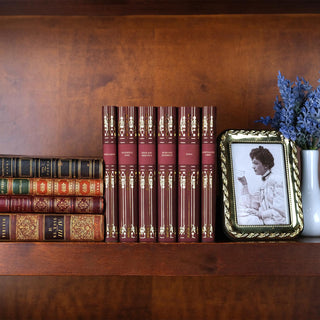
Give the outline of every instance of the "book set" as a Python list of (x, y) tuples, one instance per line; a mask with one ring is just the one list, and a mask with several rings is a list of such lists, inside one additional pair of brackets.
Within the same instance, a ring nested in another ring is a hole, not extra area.
[(1, 156), (0, 161), (0, 207), (1, 241), (104, 241), (104, 218), (103, 213), (104, 209), (103, 188), (103, 159), (75, 159), (39, 158), (11, 156)]
[(95, 241), (118, 242), (214, 242), (214, 226), (216, 187), (216, 107), (130, 107), (103, 106), (103, 159), (61, 158), (38, 158), (22, 156), (0, 156), (0, 207), (1, 241)]
[(214, 241), (214, 225), (216, 190), (216, 107), (211, 106), (199, 107), (185, 107), (103, 106), (103, 130), (105, 206), (106, 242), (209, 242)]

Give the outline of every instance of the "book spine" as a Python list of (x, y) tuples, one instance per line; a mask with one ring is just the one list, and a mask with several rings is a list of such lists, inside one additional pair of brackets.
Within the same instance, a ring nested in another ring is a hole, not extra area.
[(138, 242), (138, 187), (137, 170), (138, 162), (137, 139), (137, 108), (133, 106), (122, 106), (118, 108), (118, 173), (118, 198), (119, 226), (119, 242)]
[(62, 158), (58, 159), (52, 158), (43, 158), (21, 157), (0, 157), (0, 177), (13, 178), (56, 178), (79, 179), (103, 179), (103, 159), (76, 159)]
[(45, 196), (94, 196), (103, 197), (103, 179), (63, 179), (29, 178), (22, 179), (18, 178), (0, 178), (0, 195), (22, 195)]
[(158, 107), (158, 177), (158, 242), (177, 242), (177, 160), (177, 109), (174, 107)]
[(212, 106), (204, 106), (202, 109), (202, 146), (201, 169), (202, 174), (201, 189), (201, 203), (202, 207), (201, 212), (201, 238), (202, 242), (214, 242), (214, 236), (215, 218), (216, 210), (216, 147), (217, 149), (216, 140), (216, 107)]
[(0, 212), (8, 212), (12, 213), (25, 212), (33, 213), (31, 212), (52, 213), (89, 213), (102, 214), (104, 209), (104, 202), (103, 197), (57, 197), (43, 196), (45, 197), (37, 196), (0, 196)]
[(199, 234), (200, 212), (201, 208), (200, 203), (200, 123), (200, 107), (180, 107), (178, 114), (179, 127), (178, 146), (178, 232), (178, 242), (198, 242), (200, 238)]
[(23, 213), (19, 214), (11, 213), (2, 213), (0, 216), (0, 220), (1, 232), (0, 241), (104, 241), (104, 215), (63, 214), (51, 214)]
[(156, 169), (156, 111), (155, 107), (142, 107), (138, 107), (138, 170), (139, 192), (139, 242), (156, 242), (157, 238), (156, 235), (157, 228), (156, 224), (157, 216), (157, 209), (156, 176), (157, 178)]
[(117, 242), (119, 234), (118, 227), (118, 200), (117, 155), (117, 130), (116, 126), (117, 120), (117, 111), (115, 106), (103, 106), (103, 154), (105, 175), (104, 176), (104, 184), (105, 188), (104, 192), (105, 202), (105, 227), (106, 231), (105, 242)]

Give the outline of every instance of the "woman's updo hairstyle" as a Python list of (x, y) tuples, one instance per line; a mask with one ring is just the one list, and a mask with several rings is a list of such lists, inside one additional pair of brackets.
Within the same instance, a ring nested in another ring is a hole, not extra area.
[(274, 158), (272, 154), (271, 154), (269, 150), (261, 146), (257, 147), (259, 148), (255, 148), (251, 150), (250, 155), (250, 156), (252, 160), (255, 158), (258, 160), (266, 167), (270, 170), (274, 165)]

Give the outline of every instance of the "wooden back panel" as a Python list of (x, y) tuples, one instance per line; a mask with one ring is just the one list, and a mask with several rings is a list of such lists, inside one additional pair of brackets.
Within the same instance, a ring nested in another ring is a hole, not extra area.
[(102, 156), (101, 133), (102, 129), (101, 108), (102, 104), (123, 105), (216, 105), (218, 109), (218, 132), (228, 128), (261, 128), (254, 121), (262, 115), (272, 114), (274, 99), (278, 95), (277, 80), (278, 69), (287, 77), (294, 80), (297, 75), (305, 76), (316, 87), (320, 68), (319, 52), (320, 20), (318, 15), (218, 15), (214, 16), (134, 16), (112, 17), (50, 17), (22, 16), (18, 17), (0, 16), (0, 153), (7, 154), (66, 156)]

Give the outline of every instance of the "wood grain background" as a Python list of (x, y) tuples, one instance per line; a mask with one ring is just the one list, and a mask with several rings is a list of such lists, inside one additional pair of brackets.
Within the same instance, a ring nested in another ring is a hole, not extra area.
[[(218, 133), (228, 128), (261, 128), (254, 121), (261, 116), (272, 114), (274, 99), (278, 95), (277, 74), (279, 70), (293, 81), (297, 75), (303, 76), (316, 86), (320, 68), (320, 15), (259, 15), (75, 17), (43, 16), (0, 16), (0, 153), (46, 156), (102, 156), (102, 127), (101, 106), (105, 104), (116, 105), (198, 105), (216, 105), (218, 109)], [(217, 319), (302, 319), (306, 314), (308, 319), (319, 319), (319, 278), (298, 276), (192, 277), (112, 276), (108, 277), (86, 276), (0, 276), (0, 301), (1, 319)], [(287, 268), (279, 263), (279, 268)]]
[(299, 319), (318, 319), (320, 310), (318, 297), (320, 281), (318, 277), (244, 277), (240, 278), (226, 277), (91, 277), (39, 277), (35, 276), (23, 277), (15, 277), (1, 276), (0, 281), (1, 288), (0, 299), (1, 318), (6, 320), (17, 319), (21, 320), (92, 319), (100, 320), (111, 319), (146, 319), (150, 320), (177, 319), (191, 320), (200, 319), (280, 319), (286, 320)]
[(100, 17), (0, 16), (0, 153), (7, 154), (66, 156), (102, 156), (101, 124), (101, 108), (102, 104), (123, 105), (198, 105), (216, 105), (218, 109), (218, 132), (228, 128), (260, 128), (255, 122), (260, 116), (272, 114), (274, 99), (278, 95), (277, 80), (278, 70), (293, 81), (297, 75), (303, 76), (316, 86), (320, 68), (320, 15), (216, 15), (212, 16), (142, 16)]

